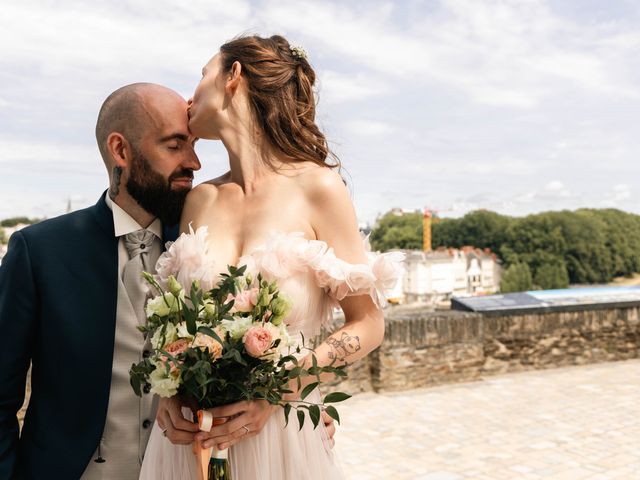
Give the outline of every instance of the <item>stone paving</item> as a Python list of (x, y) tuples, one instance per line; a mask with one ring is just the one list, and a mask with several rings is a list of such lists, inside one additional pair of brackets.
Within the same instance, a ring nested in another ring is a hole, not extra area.
[(531, 479), (568, 480), (640, 480), (640, 360), (625, 361), (502, 375), (476, 382), (385, 394), (366, 393), (355, 396), (339, 407), (343, 426), (338, 427), (336, 448), (348, 480), (381, 479), (450, 480), (527, 480)]

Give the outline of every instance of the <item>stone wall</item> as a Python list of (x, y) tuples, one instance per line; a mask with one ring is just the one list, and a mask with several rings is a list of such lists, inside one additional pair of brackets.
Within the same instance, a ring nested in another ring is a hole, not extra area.
[[(338, 390), (353, 394), (365, 391), (398, 391), (455, 382), (478, 380), (485, 376), (501, 373), (640, 358), (640, 305), (635, 307), (575, 311), (522, 315), (485, 315), (455, 311), (407, 310), (401, 307), (391, 307), (386, 312), (386, 329), (383, 344), (368, 356), (349, 368), (349, 378), (343, 382), (325, 387), (328, 392)], [(343, 319), (337, 318), (336, 327), (342, 325)]]
[(454, 382), (478, 380), (485, 376), (502, 373), (636, 358), (640, 357), (640, 306), (621, 308), (557, 312), (523, 315), (489, 315), (452, 311), (417, 311), (407, 312), (390, 308), (386, 313), (386, 332), (383, 344), (364, 360), (351, 367), (349, 380), (340, 385), (341, 390), (353, 393), (364, 391), (396, 391)]

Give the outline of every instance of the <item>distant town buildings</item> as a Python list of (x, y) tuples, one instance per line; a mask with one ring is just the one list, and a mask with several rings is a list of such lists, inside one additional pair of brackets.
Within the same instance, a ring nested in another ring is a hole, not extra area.
[(477, 249), (472, 247), (466, 247), (459, 249), (453, 248), (427, 252), (418, 250), (406, 251), (405, 270), (395, 289), (388, 293), (390, 301), (396, 303), (407, 303), (422, 302), (434, 304), (447, 301), (453, 296), (463, 296), (482, 295), (494, 293), (499, 290), (501, 268), (496, 256), (489, 251)]
[[(448, 301), (453, 296), (465, 296), (485, 295), (498, 292), (500, 285), (501, 269), (497, 256), (487, 249), (483, 250), (469, 246), (458, 249), (451, 248), (432, 250), (432, 230), (433, 213), (425, 209), (423, 217), (423, 250), (406, 250), (405, 271), (393, 290), (387, 293), (391, 303), (408, 303), (421, 302), (435, 304)], [(397, 215), (404, 215), (402, 210), (392, 212)]]

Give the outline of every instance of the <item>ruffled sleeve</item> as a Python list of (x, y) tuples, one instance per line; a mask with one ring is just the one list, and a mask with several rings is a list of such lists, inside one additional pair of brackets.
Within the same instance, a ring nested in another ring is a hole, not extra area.
[(331, 297), (339, 301), (348, 296), (352, 296), (368, 294), (377, 306), (382, 307), (386, 304), (386, 297), (385, 293), (395, 286), (403, 271), (404, 252), (397, 252), (375, 253), (367, 251), (368, 264), (354, 264), (343, 261), (336, 256), (332, 248), (329, 248), (316, 264), (311, 265), (314, 270), (317, 284), (326, 290)]
[(332, 249), (324, 241), (304, 239), (304, 233), (298, 232), (285, 233), (274, 232), (263, 245), (257, 248), (248, 256), (241, 259), (240, 263), (250, 265), (249, 270), (259, 271), (268, 279), (282, 279), (297, 273), (311, 270), (319, 287), (324, 288), (333, 301), (339, 301), (348, 296), (369, 294), (379, 308), (386, 304), (385, 292), (393, 288), (403, 272), (404, 252), (372, 253), (367, 238), (362, 239), (368, 260), (366, 264), (351, 264), (337, 257)]

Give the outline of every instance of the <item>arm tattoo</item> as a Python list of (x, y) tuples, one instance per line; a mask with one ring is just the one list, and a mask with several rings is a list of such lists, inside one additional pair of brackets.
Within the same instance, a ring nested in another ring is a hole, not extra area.
[(109, 191), (109, 195), (112, 200), (116, 198), (119, 193), (122, 171), (122, 167), (116, 166), (113, 170), (113, 176), (111, 184)]
[(353, 336), (346, 332), (343, 332), (341, 338), (339, 339), (332, 337), (327, 338), (325, 342), (330, 346), (330, 350), (328, 354), (329, 358), (341, 360), (350, 355), (360, 350), (361, 348), (359, 336)]

